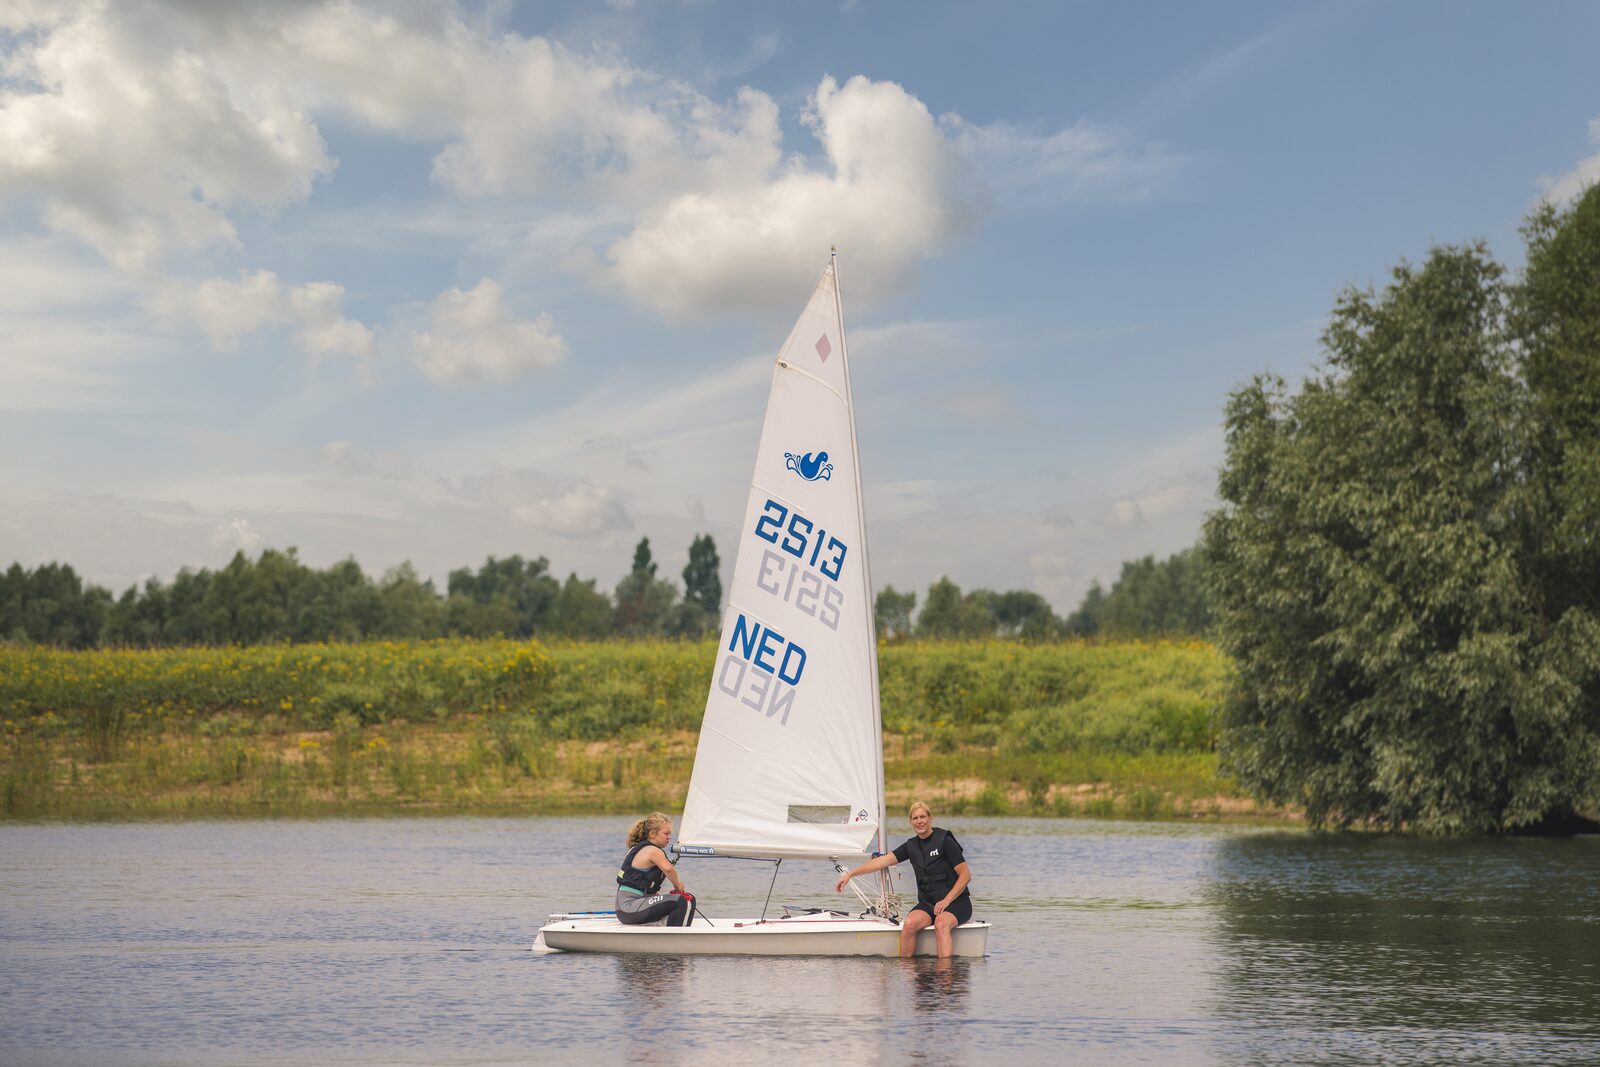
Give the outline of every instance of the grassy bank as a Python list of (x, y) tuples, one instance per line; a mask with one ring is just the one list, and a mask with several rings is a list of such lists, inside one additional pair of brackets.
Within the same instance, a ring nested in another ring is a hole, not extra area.
[[(0, 754), (0, 818), (113, 818), (176, 815), (284, 815), (411, 810), (556, 813), (623, 812), (682, 805), (715, 645), (662, 642), (545, 645), (505, 640), (78, 653), (0, 647), (0, 699), (5, 742)], [(1228, 670), (1222, 656), (1205, 643), (1073, 643), (1041, 646), (950, 642), (885, 646), (880, 655), (890, 807), (917, 796), (951, 812), (1160, 817), (1263, 815), (1217, 772), (1210, 715)]]

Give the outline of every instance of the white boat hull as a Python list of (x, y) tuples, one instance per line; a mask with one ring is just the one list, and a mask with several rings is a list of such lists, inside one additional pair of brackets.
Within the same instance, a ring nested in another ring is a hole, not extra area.
[[(555, 915), (541, 930), (533, 948), (574, 952), (716, 955), (898, 956), (900, 928), (880, 919), (860, 919), (823, 915), (801, 915), (760, 921), (755, 919), (714, 919), (714, 927), (699, 919), (691, 928), (622, 924), (614, 918), (572, 918)], [(954, 955), (968, 957), (984, 957), (991, 923), (970, 922), (954, 929)], [(915, 956), (936, 956), (935, 932), (929, 927), (918, 934)]]

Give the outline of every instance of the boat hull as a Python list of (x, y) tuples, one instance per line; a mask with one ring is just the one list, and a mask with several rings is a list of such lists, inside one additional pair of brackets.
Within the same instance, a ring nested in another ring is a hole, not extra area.
[[(613, 918), (568, 918), (555, 916), (540, 932), (535, 948), (573, 952), (717, 955), (864, 956), (896, 957), (899, 953), (899, 927), (885, 921), (808, 915), (766, 920), (715, 919), (714, 926), (698, 922), (692, 927), (669, 927), (649, 925), (623, 925)], [(990, 923), (970, 921), (953, 931), (955, 956), (984, 957)], [(919, 932), (915, 955), (936, 956), (935, 932), (930, 928)]]

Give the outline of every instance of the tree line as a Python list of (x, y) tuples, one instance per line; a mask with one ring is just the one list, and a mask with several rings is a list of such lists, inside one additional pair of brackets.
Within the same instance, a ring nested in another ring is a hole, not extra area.
[(28, 571), (15, 562), (0, 577), (0, 640), (71, 648), (211, 645), (447, 637), (536, 636), (596, 639), (618, 636), (699, 636), (718, 625), (722, 593), (717, 552), (710, 535), (692, 540), (681, 587), (658, 576), (648, 537), (637, 543), (631, 570), (610, 593), (574, 573), (561, 580), (551, 573), (547, 558), (491, 557), (479, 568), (450, 571), (444, 591), (403, 562), (375, 581), (351, 558), (317, 570), (300, 561), (295, 550), (265, 549), (255, 560), (240, 551), (222, 569), (181, 569), (169, 584), (153, 577), (117, 596), (80, 578), (69, 564), (48, 563)]
[[(262, 551), (254, 560), (240, 551), (222, 569), (182, 569), (169, 583), (153, 577), (118, 596), (81, 578), (69, 564), (49, 563), (30, 570), (14, 563), (0, 575), (0, 640), (66, 647), (146, 647), (494, 636), (587, 639), (659, 637), (698, 638), (719, 626), (722, 596), (717, 549), (709, 533), (692, 540), (680, 585), (660, 575), (647, 537), (638, 542), (629, 573), (609, 592), (573, 573), (558, 580), (544, 557), (489, 557), (481, 567), (454, 569), (442, 591), (404, 562), (374, 580), (351, 558), (320, 570), (300, 562), (295, 549)], [(879, 635), (887, 640), (997, 637), (1032, 641), (1091, 636), (1193, 635), (1203, 633), (1209, 619), (1197, 552), (1189, 549), (1160, 562), (1151, 557), (1126, 563), (1108, 591), (1096, 581), (1077, 610), (1062, 619), (1041, 595), (1028, 591), (963, 590), (946, 576), (931, 584), (924, 597), (888, 586), (874, 598)]]

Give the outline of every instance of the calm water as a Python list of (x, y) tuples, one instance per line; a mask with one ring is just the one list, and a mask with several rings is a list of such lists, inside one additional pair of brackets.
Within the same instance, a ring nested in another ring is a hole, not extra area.
[[(625, 819), (593, 818), (190, 823), (165, 825), (0, 827), (0, 1063), (616, 1063), (620, 1054), (658, 1061), (1019, 1063), (1600, 1062), (1600, 840), (1438, 842), (1125, 823), (952, 819), (974, 868), (977, 915), (997, 923), (985, 961), (599, 957), (527, 951), (547, 911), (608, 905)], [(684, 879), (711, 915), (759, 913), (772, 868), (738, 861), (688, 860)], [(821, 867), (786, 864), (773, 900), (810, 905), (835, 901)]]

